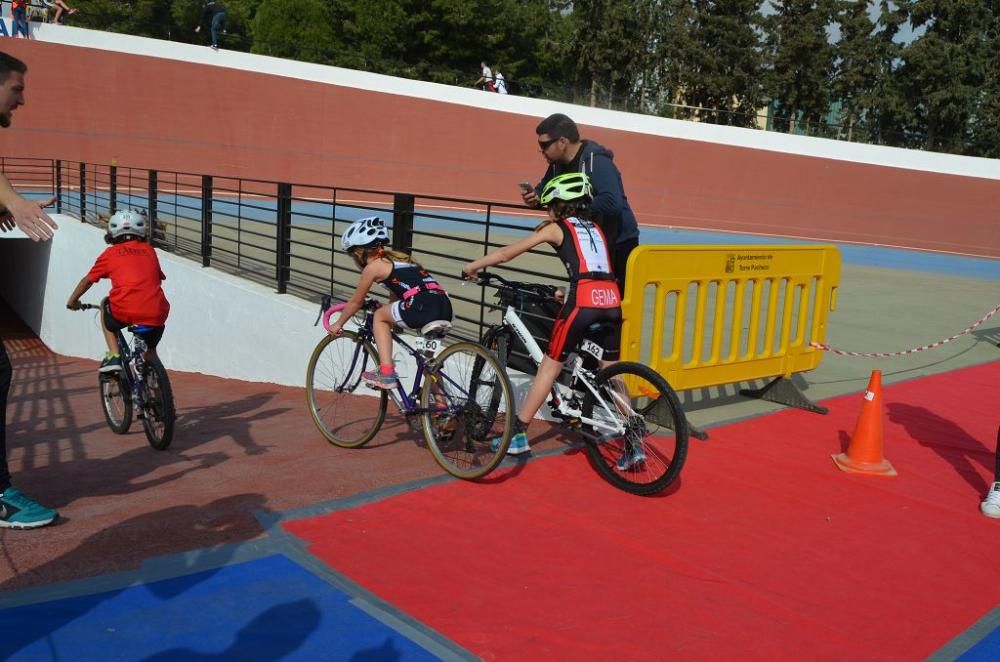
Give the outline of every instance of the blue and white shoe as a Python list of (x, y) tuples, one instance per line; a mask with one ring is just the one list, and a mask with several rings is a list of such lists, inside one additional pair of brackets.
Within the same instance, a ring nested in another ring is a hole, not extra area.
[[(507, 452), (508, 455), (520, 455), (531, 451), (527, 436), (525, 432), (519, 432), (512, 437)], [(491, 449), (494, 453), (499, 449), (502, 442), (502, 437), (496, 437), (491, 442)]]
[(641, 445), (635, 444), (627, 444), (626, 449), (616, 463), (616, 470), (624, 472), (646, 461), (646, 455)]
[(23, 529), (38, 528), (49, 524), (57, 518), (59, 514), (55, 510), (45, 507), (21, 493), (17, 488), (9, 487), (0, 496), (0, 528)]
[(1000, 518), (1000, 481), (993, 483), (990, 490), (985, 498), (981, 503), (981, 511), (985, 516), (993, 518)]

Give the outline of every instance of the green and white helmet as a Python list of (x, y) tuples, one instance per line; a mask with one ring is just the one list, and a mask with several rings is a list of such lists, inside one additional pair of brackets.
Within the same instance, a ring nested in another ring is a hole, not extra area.
[(540, 199), (541, 205), (547, 205), (554, 200), (569, 202), (579, 201), (590, 202), (593, 198), (592, 188), (589, 177), (583, 172), (571, 172), (554, 177), (545, 184)]

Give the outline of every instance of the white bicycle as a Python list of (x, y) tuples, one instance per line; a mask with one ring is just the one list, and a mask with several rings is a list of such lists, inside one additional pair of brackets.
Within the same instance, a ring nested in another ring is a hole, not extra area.
[[(562, 375), (552, 389), (548, 403), (553, 417), (582, 436), (588, 458), (601, 477), (616, 487), (632, 494), (649, 495), (661, 492), (676, 480), (685, 462), (688, 446), (689, 426), (676, 394), (664, 378), (647, 366), (633, 362), (617, 362), (601, 370), (596, 370), (603, 351), (595, 342), (584, 340), (567, 362)], [(483, 335), (482, 344), (494, 352), (503, 368), (509, 368), (512, 358), (524, 362), (523, 350), (536, 369), (543, 359), (543, 350), (522, 319), (522, 315), (531, 315), (539, 302), (552, 301), (557, 288), (549, 285), (509, 281), (494, 273), (481, 272), (478, 281), (480, 285), (498, 283), (496, 296), (504, 311), (502, 323), (489, 328)], [(594, 328), (591, 332), (599, 335), (601, 328)], [(490, 406), (499, 407), (498, 400)]]

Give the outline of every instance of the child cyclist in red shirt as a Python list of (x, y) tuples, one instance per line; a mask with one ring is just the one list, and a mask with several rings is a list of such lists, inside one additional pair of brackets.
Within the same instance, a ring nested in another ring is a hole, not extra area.
[[(568, 271), (569, 285), (562, 308), (556, 318), (548, 349), (518, 413), (508, 453), (516, 455), (530, 451), (526, 430), (548, 395), (570, 353), (585, 337), (603, 348), (602, 369), (618, 360), (620, 352), (620, 331), (622, 320), (619, 290), (611, 269), (607, 242), (599, 226), (590, 220), (589, 208), (593, 195), (589, 178), (585, 173), (571, 172), (550, 179), (543, 189), (540, 202), (548, 207), (549, 218), (538, 225), (530, 236), (465, 265), (462, 272), (472, 280), (481, 269), (504, 263), (543, 243), (552, 245)], [(637, 446), (618, 461), (618, 469), (623, 470), (645, 460), (644, 451)], [(603, 323), (598, 335), (587, 331), (594, 323)]]
[(99, 369), (103, 374), (122, 370), (116, 338), (116, 331), (135, 324), (135, 333), (142, 336), (148, 348), (143, 358), (147, 360), (155, 356), (155, 349), (162, 337), (170, 306), (163, 292), (160, 284), (165, 278), (153, 247), (145, 241), (147, 222), (144, 212), (123, 210), (117, 212), (109, 219), (106, 240), (111, 245), (102, 252), (89, 272), (78, 284), (68, 299), (67, 308), (77, 310), (81, 308), (80, 297), (102, 278), (109, 278), (111, 282), (110, 294), (102, 303), (102, 323), (108, 350)]
[(350, 255), (361, 272), (358, 286), (335, 323), (330, 326), (330, 334), (340, 335), (346, 322), (361, 309), (371, 287), (376, 283), (382, 284), (390, 291), (390, 305), (381, 307), (375, 312), (373, 330), (380, 362), (380, 369), (363, 373), (362, 377), (372, 387), (388, 390), (395, 388), (399, 384), (392, 357), (392, 327), (396, 325), (416, 330), (431, 322), (439, 320), (451, 321), (453, 317), (452, 305), (446, 292), (427, 271), (407, 254), (388, 249), (389, 235), (383, 221), (376, 216), (354, 221), (341, 237), (342, 249)]

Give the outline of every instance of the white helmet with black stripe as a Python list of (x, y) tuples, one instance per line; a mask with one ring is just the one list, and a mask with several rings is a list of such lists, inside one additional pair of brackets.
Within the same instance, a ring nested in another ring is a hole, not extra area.
[(351, 224), (341, 237), (341, 245), (343, 250), (347, 252), (356, 247), (371, 247), (389, 244), (389, 234), (383, 221), (379, 218), (374, 216), (357, 220)]

